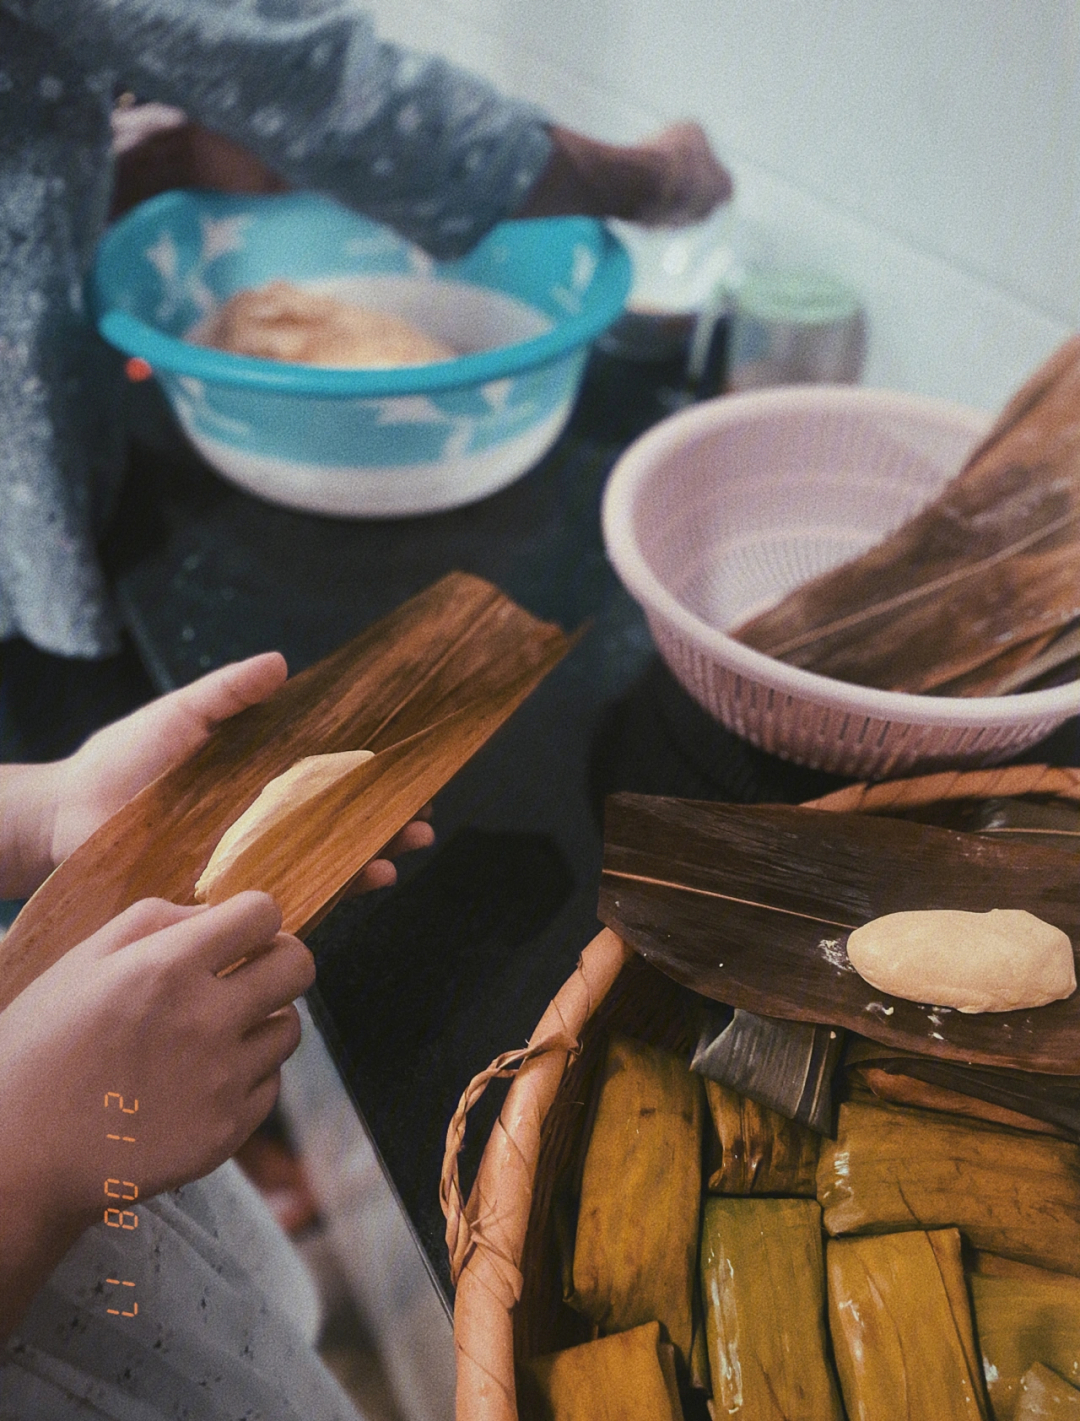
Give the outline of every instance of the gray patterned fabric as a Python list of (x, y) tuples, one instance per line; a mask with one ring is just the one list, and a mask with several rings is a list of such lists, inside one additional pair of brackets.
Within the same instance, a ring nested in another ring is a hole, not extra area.
[(0, 1356), (0, 1421), (224, 1421), (360, 1421), (356, 1408), (313, 1349), (320, 1308), (309, 1272), (251, 1184), (231, 1160), (202, 1180), (135, 1207), (136, 1228), (93, 1225), (65, 1257)]
[(379, 42), (367, 17), (346, 0), (0, 0), (0, 640), (21, 634), (46, 650), (93, 658), (117, 649), (117, 621), (93, 550), (117, 492), (123, 439), (119, 362), (84, 322), (82, 284), (105, 221), (110, 187), (110, 108), (117, 88), (182, 108), (193, 118), (246, 146), (295, 185), (323, 191), (400, 231), (438, 257), (458, 256), (519, 205), (546, 165), (551, 145), (541, 112), (502, 98), (486, 83), (445, 63)]

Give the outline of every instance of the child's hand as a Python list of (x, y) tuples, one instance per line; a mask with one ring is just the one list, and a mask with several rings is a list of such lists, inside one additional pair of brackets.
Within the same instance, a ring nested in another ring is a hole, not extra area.
[[(295, 937), (279, 933), (280, 913), (267, 894), (243, 893), (216, 907), (179, 907), (157, 899), (140, 901), (65, 955), (0, 1012), (0, 1333), (0, 1345), (67, 1250), (90, 1224), (103, 1220), (121, 1228), (136, 1227), (133, 1206), (164, 1190), (201, 1177), (230, 1157), (272, 1108), (278, 1094), (281, 1066), (300, 1042), (300, 1022), (293, 1000), (311, 986), (315, 973), (312, 955)], [(248, 960), (225, 976), (217, 975), (243, 957)]]
[[(222, 668), (143, 707), (126, 718), (94, 734), (71, 758), (46, 768), (51, 775), (50, 798), (54, 807), (49, 848), (51, 859), (46, 871), (57, 864), (142, 788), (173, 765), (193, 755), (206, 741), (216, 725), (248, 706), (263, 701), (286, 680), (286, 663), (279, 653), (270, 652)], [(353, 893), (393, 884), (397, 874), (388, 857), (432, 844), (434, 836), (425, 814), (405, 827), (383, 851), (387, 857), (371, 861), (353, 883)]]
[(201, 748), (216, 725), (249, 706), (263, 701), (285, 681), (288, 669), (280, 653), (270, 652), (224, 667), (150, 703), (92, 735), (73, 755), (51, 767), (55, 778), (51, 852), (54, 865), (60, 863), (99, 826), (154, 779)]
[[(141, 1200), (210, 1172), (231, 1155), (270, 1111), (278, 1095), (280, 1066), (298, 1046), (301, 1025), (293, 1001), (314, 983), (315, 969), (311, 952), (293, 936), (279, 933), (280, 911), (267, 895), (247, 891), (216, 907), (180, 907), (152, 898), (132, 906), (49, 968), (0, 1013), (0, 1139), (0, 1197), (8, 1207), (46, 1206), (59, 1217), (92, 1220), (107, 1206), (102, 1186), (106, 1177), (131, 1181)], [(245, 963), (223, 976), (216, 975), (245, 957)], [(110, 1132), (132, 1138), (109, 1141)]]

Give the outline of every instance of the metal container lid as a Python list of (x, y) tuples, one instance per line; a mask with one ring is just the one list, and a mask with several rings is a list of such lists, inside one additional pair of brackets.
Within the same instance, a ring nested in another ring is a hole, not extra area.
[(751, 269), (736, 291), (735, 303), (740, 314), (773, 324), (816, 326), (834, 324), (854, 318), (859, 312), (859, 301), (854, 292), (841, 281), (825, 273), (809, 268)]

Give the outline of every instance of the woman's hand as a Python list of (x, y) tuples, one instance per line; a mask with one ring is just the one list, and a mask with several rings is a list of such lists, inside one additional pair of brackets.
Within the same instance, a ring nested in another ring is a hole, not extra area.
[(603, 143), (559, 126), (551, 127), (552, 152), (546, 167), (516, 215), (525, 217), (548, 216), (580, 213), (600, 217), (616, 217), (650, 226), (681, 226), (700, 221), (733, 196), (733, 178), (716, 156), (702, 127), (686, 120), (671, 125), (639, 144), (622, 146)]
[[(226, 138), (194, 123), (181, 121), (152, 130), (138, 141), (122, 147), (116, 156), (110, 217), (115, 219), (136, 205), (160, 193), (178, 188), (206, 188), (233, 193), (256, 194), (278, 193), (288, 191), (288, 183), (246, 149)], [(130, 111), (136, 122), (140, 109)]]
[(33, 982), (0, 1015), (0, 1271), (0, 1336), (10, 1329), (71, 1242), (109, 1209), (122, 1228), (135, 1202), (207, 1174), (232, 1155), (271, 1109), (278, 1095), (281, 1065), (299, 1045), (300, 1023), (293, 1000), (311, 986), (316, 972), (312, 955), (295, 937), (280, 933), (280, 911), (266, 894), (246, 892), (216, 907), (179, 907), (160, 900), (140, 901), (76, 947)]

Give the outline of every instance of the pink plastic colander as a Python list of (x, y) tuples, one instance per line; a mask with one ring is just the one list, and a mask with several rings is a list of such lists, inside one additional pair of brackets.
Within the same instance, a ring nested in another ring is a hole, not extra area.
[(643, 608), (660, 653), (679, 682), (715, 719), (764, 750), (798, 763), (855, 777), (879, 779), (922, 770), (995, 764), (1038, 742), (1080, 709), (1080, 682), (1012, 696), (957, 698), (914, 695), (859, 687), (786, 665), (735, 641), (725, 632), (775, 602), (794, 587), (872, 546), (937, 494), (989, 426), (987, 415), (951, 403), (898, 393), (839, 386), (799, 386), (718, 398), (687, 409), (656, 426), (627, 449), (614, 468), (604, 494), (602, 518), (607, 553), (626, 588)]

